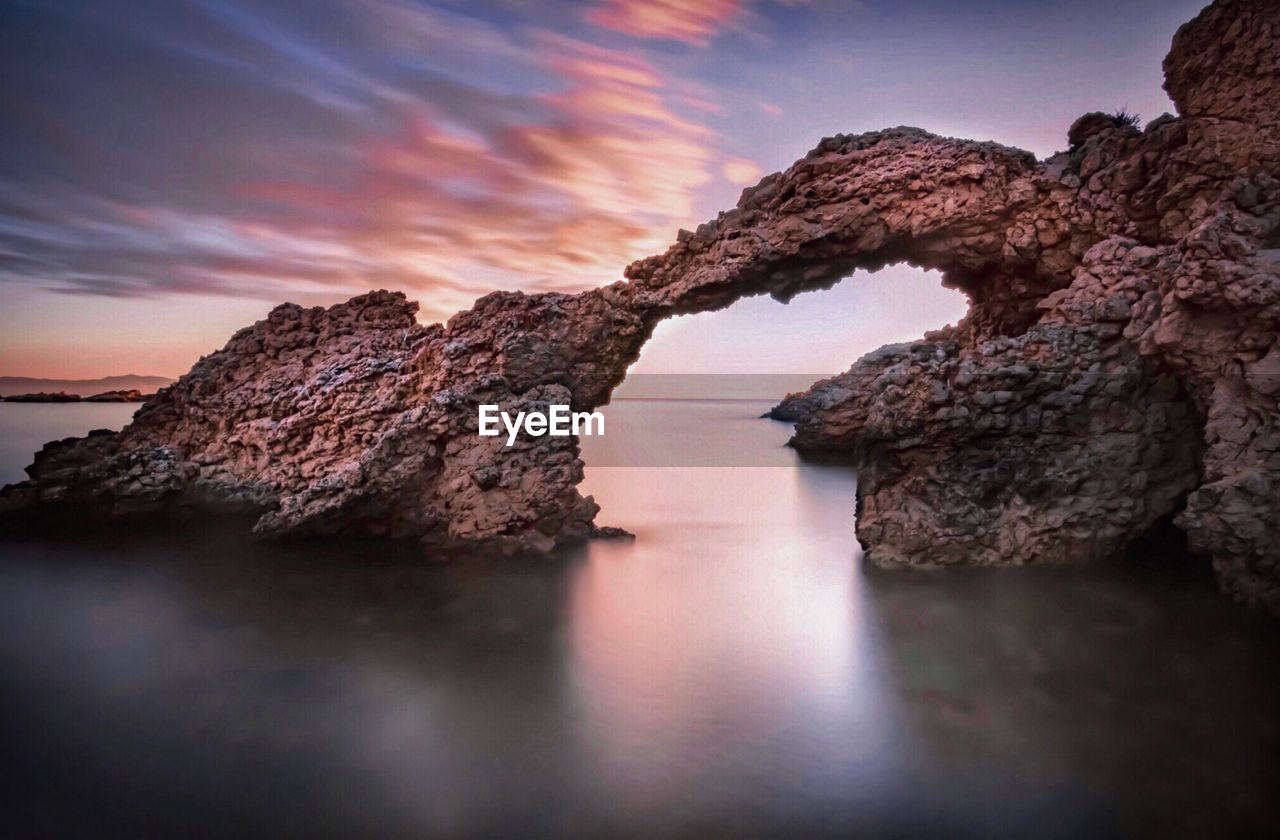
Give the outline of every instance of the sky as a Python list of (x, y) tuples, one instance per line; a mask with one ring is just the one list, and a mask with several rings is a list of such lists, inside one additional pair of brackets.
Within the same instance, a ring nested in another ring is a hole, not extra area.
[[(629, 261), (664, 250), (681, 227), (690, 228), (735, 203), (743, 187), (793, 162), (825, 136), (913, 124), (946, 135), (998, 140), (1045, 156), (1065, 146), (1065, 129), (1081, 112), (1126, 108), (1149, 120), (1173, 108), (1161, 89), (1160, 62), (1177, 27), (1202, 7), (1202, 0), (699, 0), (505, 0), (466, 2), (403, 0), (3, 0), (0, 4), (0, 375), (84, 378), (129, 373), (176, 376), (282, 300), (325, 306), (374, 288), (400, 289), (420, 302), (423, 323), (443, 320), (493, 289), (577, 291), (616, 281)], [(835, 372), (882, 342), (907, 339), (961, 316), (964, 301), (932, 275), (896, 267), (781, 305), (766, 299), (662, 324), (636, 369), (652, 372)]]

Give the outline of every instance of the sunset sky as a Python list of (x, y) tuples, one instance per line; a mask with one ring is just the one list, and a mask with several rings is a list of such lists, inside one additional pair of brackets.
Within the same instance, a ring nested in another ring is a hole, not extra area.
[[(1083, 111), (1126, 107), (1148, 120), (1172, 108), (1161, 89), (1160, 61), (1178, 24), (1195, 15), (1201, 0), (984, 0), (629, 0), (424, 3), (411, 0), (202, 0), (7, 2), (0, 9), (0, 374), (77, 378), (127, 373), (177, 375), (281, 300), (327, 305), (372, 288), (402, 289), (422, 303), (422, 321), (441, 320), (492, 289), (575, 291), (617, 280), (628, 261), (665, 249), (679, 227), (691, 227), (736, 202), (740, 189), (801, 156), (824, 135), (910, 124), (944, 134), (993, 139), (1046, 155), (1064, 146), (1066, 126)], [(784, 306), (754, 299), (724, 313), (666, 324), (641, 363), (646, 369), (827, 372), (842, 369), (865, 349), (953, 320), (964, 307), (931, 276), (894, 268)]]

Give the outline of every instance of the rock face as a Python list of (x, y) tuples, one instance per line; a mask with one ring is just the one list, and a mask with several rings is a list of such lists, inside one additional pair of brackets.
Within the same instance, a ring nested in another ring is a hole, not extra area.
[(262, 535), (364, 533), (419, 537), (431, 546), (542, 550), (591, 533), (597, 506), (575, 489), (584, 471), (574, 438), (521, 438), (514, 447), (476, 433), (476, 406), (496, 402), (509, 411), (557, 402), (588, 410), (606, 401), (658, 321), (671, 315), (713, 310), (764, 292), (784, 301), (801, 292), (829, 287), (855, 270), (902, 262), (937, 270), (972, 301), (964, 321), (910, 345), (885, 348), (776, 409), (797, 422), (795, 446), (850, 452), (860, 463), (858, 534), (874, 563), (903, 564), (1083, 562), (1109, 555), (1172, 513), (1235, 596), (1280, 611), (1280, 342), (1280, 134), (1280, 4), (1258, 0), (1220, 0), (1179, 31), (1165, 65), (1167, 87), (1180, 111), (1140, 130), (1120, 119), (1092, 113), (1072, 125), (1069, 151), (1041, 163), (1023, 151), (905, 128), (825, 139), (802, 160), (745, 191), (737, 207), (679, 238), (666, 253), (628, 266), (626, 281), (576, 295), (495, 293), (443, 325), (421, 326), (403, 295), (377, 291), (327, 309), (281, 305), (146, 403), (126, 430), (46, 445), (28, 470), (32, 480), (6, 489), (1, 504), (27, 521), (69, 510), (113, 515), (195, 508), (254, 513)]
[[(1096, 289), (1097, 298), (1081, 302), (1074, 287), (1032, 327), (1017, 336), (990, 335), (971, 343), (956, 342), (948, 331), (914, 344), (886, 347), (863, 358), (853, 369), (784, 402), (775, 412), (797, 421), (795, 446), (852, 452), (859, 462), (859, 536), (871, 547), (870, 558), (883, 565), (1073, 563), (1112, 556), (1174, 509), (1199, 480), (1202, 423), (1179, 377), (1142, 354), (1124, 332), (1136, 329), (1130, 317), (1134, 304), (1153, 292), (1140, 272), (1129, 281)], [(1150, 255), (1135, 242), (1108, 238), (1090, 251), (1086, 260), (1100, 273), (1104, 265), (1123, 275)]]
[(433, 546), (544, 550), (590, 533), (597, 505), (576, 493), (583, 467), (574, 438), (521, 438), (514, 447), (476, 433), (476, 407), (495, 402), (512, 411), (549, 403), (600, 404), (617, 383), (649, 333), (638, 317), (608, 302), (617, 296), (606, 289), (575, 295), (491, 294), (444, 325), (421, 326), (414, 317), (417, 306), (398, 293), (374, 292), (328, 309), (280, 305), (265, 320), (238, 332), (223, 349), (199, 361), (189, 373), (145, 403), (125, 430), (47, 444), (28, 471), (33, 480), (6, 489), (3, 504), (28, 521), (71, 511), (112, 516), (193, 509), (258, 515), (255, 531), (263, 535), (356, 533), (419, 537)]
[(858, 532), (873, 561), (885, 564), (1075, 562), (1112, 553), (1169, 513), (1188, 534), (1192, 550), (1212, 557), (1220, 583), (1237, 598), (1280, 612), (1280, 160), (1280, 49), (1280, 4), (1238, 0), (1216, 3), (1179, 31), (1165, 64), (1167, 88), (1182, 114), (1155, 120), (1143, 133), (1102, 114), (1085, 115), (1071, 127), (1072, 151), (1047, 160), (1032, 179), (1053, 208), (1034, 214), (1034, 231), (1005, 225), (1002, 250), (1028, 257), (1067, 245), (1072, 264), (1068, 283), (1040, 295), (1033, 318), (1019, 326), (987, 317), (988, 299), (973, 294), (974, 308), (958, 327), (868, 355), (847, 372), (784, 401), (774, 413), (797, 421), (796, 446), (853, 452), (860, 465)]

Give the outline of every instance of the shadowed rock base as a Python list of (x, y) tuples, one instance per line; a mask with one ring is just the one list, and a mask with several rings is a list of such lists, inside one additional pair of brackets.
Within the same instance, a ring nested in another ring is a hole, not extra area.
[(798, 163), (745, 191), (736, 208), (681, 236), (666, 253), (628, 266), (627, 281), (575, 295), (494, 293), (443, 325), (420, 326), (403, 295), (377, 291), (327, 309), (281, 305), (146, 403), (126, 430), (48, 445), (29, 469), (31, 481), (5, 489), (0, 505), (20, 521), (61, 512), (113, 516), (180, 509), (250, 512), (263, 535), (360, 533), (418, 537), (430, 546), (542, 551), (592, 534), (596, 504), (576, 491), (584, 469), (574, 438), (521, 438), (514, 447), (476, 433), (476, 406), (493, 402), (512, 412), (562, 403), (587, 411), (604, 403), (660, 319), (718, 308), (766, 292), (781, 300), (833, 284), (854, 271), (899, 262), (934, 269), (972, 301), (964, 321), (914, 344), (882, 349), (774, 410), (796, 422), (796, 447), (851, 452), (860, 464), (858, 533), (874, 561), (885, 564), (1074, 563), (1110, 556), (1174, 511), (1192, 549), (1209, 556), (1226, 591), (1280, 613), (1280, 181), (1280, 4), (1258, 0), (1219, 0), (1178, 32), (1165, 65), (1166, 87), (1180, 110), (1139, 130), (1121, 119), (1090, 113), (1070, 127), (1070, 150), (1040, 163), (1021, 150), (936, 136), (912, 127), (826, 139)]

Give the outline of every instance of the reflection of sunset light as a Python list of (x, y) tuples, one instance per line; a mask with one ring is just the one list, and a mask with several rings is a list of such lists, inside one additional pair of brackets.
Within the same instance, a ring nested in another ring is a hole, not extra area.
[[(706, 498), (705, 468), (589, 467), (585, 489), (603, 505), (601, 519), (637, 532), (635, 544), (594, 544), (574, 585), (571, 607), (572, 678), (588, 712), (593, 751), (603, 771), (613, 770), (638, 809), (658, 808), (678, 799), (685, 786), (729, 766), (769, 761), (769, 744), (800, 723), (831, 733), (833, 753), (817, 761), (847, 762), (864, 750), (879, 749), (879, 736), (859, 730), (859, 721), (870, 720), (876, 702), (859, 634), (859, 596), (851, 525), (852, 477), (842, 474), (848, 493), (805, 494), (795, 469), (725, 467), (716, 498)], [(691, 766), (672, 767), (668, 759), (672, 752), (699, 757)], [(645, 511), (656, 520), (629, 521), (633, 511)]]

